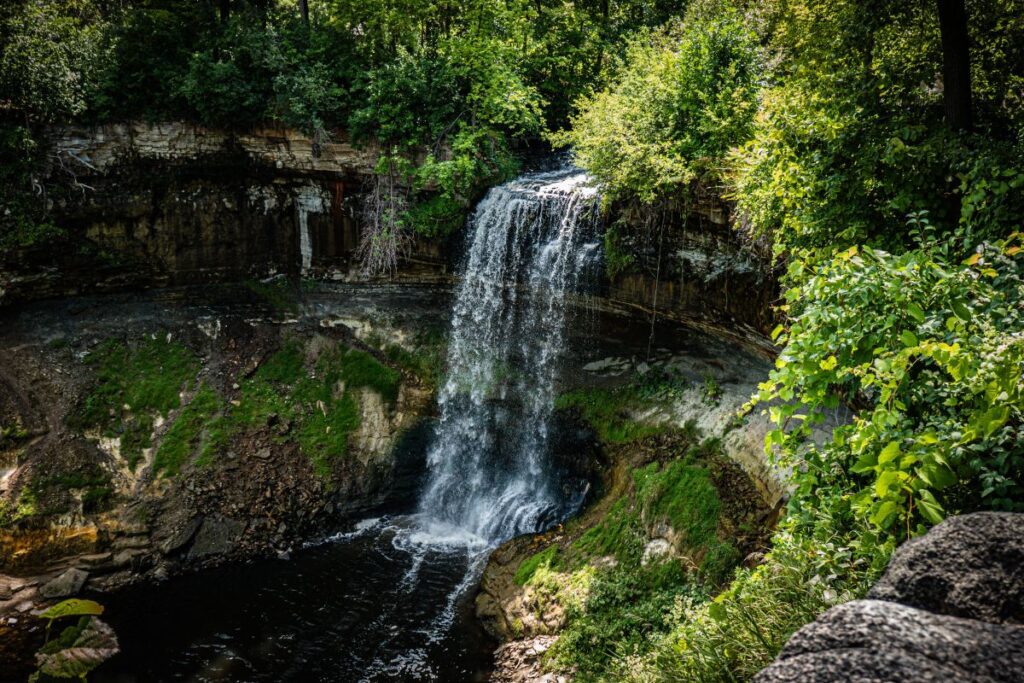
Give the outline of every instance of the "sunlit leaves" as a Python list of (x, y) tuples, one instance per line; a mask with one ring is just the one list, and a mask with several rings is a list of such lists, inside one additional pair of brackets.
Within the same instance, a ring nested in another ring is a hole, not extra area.
[[(838, 252), (830, 261), (805, 271), (802, 284), (786, 293), (793, 314), (776, 367), (754, 401), (771, 401), (769, 416), (779, 427), (765, 439), (769, 451), (794, 469), (797, 484), (810, 490), (822, 483), (814, 468), (844, 466), (860, 487), (853, 506), (875, 525), (901, 537), (920, 524), (933, 524), (950, 512), (983, 507), (1018, 509), (1024, 502), (1024, 450), (1019, 435), (1024, 408), (1024, 334), (1022, 263), (1013, 251), (1020, 238), (1016, 234), (1010, 240), (978, 247), (978, 257), (956, 268), (929, 250), (910, 251), (898, 257), (867, 247)], [(814, 420), (793, 420), (799, 414), (819, 415), (840, 396), (860, 407), (849, 424), (837, 427), (832, 442), (819, 447), (809, 445)], [(978, 272), (985, 267), (998, 271), (994, 278)]]

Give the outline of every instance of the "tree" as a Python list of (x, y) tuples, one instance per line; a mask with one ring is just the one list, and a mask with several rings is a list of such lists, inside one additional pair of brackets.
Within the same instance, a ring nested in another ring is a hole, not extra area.
[(943, 95), (947, 124), (955, 131), (969, 131), (973, 128), (970, 59), (967, 25), (967, 17), (964, 0), (937, 0), (943, 59)]

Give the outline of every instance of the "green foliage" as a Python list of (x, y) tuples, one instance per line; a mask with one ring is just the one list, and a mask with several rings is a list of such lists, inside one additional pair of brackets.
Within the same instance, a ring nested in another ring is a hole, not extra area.
[(756, 109), (757, 63), (756, 38), (739, 12), (721, 6), (715, 13), (703, 13), (697, 5), (684, 22), (632, 39), (623, 68), (616, 76), (609, 88), (579, 102), (580, 113), (572, 119), (572, 128), (557, 139), (563, 144), (572, 145), (577, 161), (603, 182), (607, 200), (634, 195), (647, 203), (676, 192), (696, 179), (712, 182), (720, 178), (721, 160), (730, 147), (745, 140)]
[(624, 243), (624, 236), (625, 227), (617, 223), (606, 228), (603, 238), (603, 254), (606, 272), (609, 278), (613, 278), (627, 271), (635, 262), (635, 256)]
[[(552, 544), (522, 561), (515, 572), (514, 582), (532, 588), (538, 600), (557, 600), (566, 610), (566, 625), (547, 657), (550, 667), (574, 669), (580, 681), (619, 680), (613, 673), (621, 659), (650, 652), (676, 624), (683, 605), (695, 607), (707, 600), (709, 590), (719, 586), (730, 575), (740, 559), (731, 541), (717, 537), (722, 505), (710, 473), (721, 453), (718, 442), (711, 440), (685, 450), (681, 456), (664, 463), (653, 462), (633, 470), (626, 491), (610, 505), (599, 521), (567, 544)], [(671, 527), (684, 557), (643, 558), (644, 549), (653, 531)], [(679, 435), (692, 442), (697, 436), (689, 429)], [(566, 532), (575, 534), (571, 523)]]
[(680, 681), (732, 682), (749, 680), (774, 659), (790, 635), (830, 606), (861, 597), (880, 574), (888, 558), (888, 550), (850, 540), (854, 535), (838, 535), (831, 520), (818, 526), (819, 536), (785, 527), (775, 534), (773, 550), (756, 569), (740, 569), (731, 585), (711, 602), (679, 602), (674, 606), (665, 635), (652, 643), (652, 652), (617, 658), (610, 679), (641, 683)]
[[(825, 473), (838, 468), (851, 474), (855, 508), (875, 525), (901, 539), (950, 514), (981, 508), (1024, 510), (1024, 456), (1020, 436), (1024, 399), (1020, 386), (1024, 352), (1018, 332), (1023, 323), (1019, 303), (1024, 293), (1021, 271), (1019, 234), (1009, 240), (985, 245), (960, 266), (947, 260), (945, 243), (929, 243), (899, 256), (868, 248), (847, 250), (808, 272), (797, 274), (799, 262), (790, 267), (793, 279), (801, 283), (786, 292), (792, 322), (778, 340), (785, 345), (770, 379), (762, 385), (758, 399), (788, 401), (768, 409), (779, 428), (768, 435), (768, 444), (785, 463), (799, 463), (807, 472), (797, 479), (802, 491), (817, 489)], [(862, 406), (851, 424), (835, 428), (832, 441), (820, 449), (806, 444), (811, 429), (843, 397), (856, 398)]]
[(223, 419), (220, 414), (223, 409), (223, 402), (214, 390), (204, 383), (198, 389), (192, 399), (182, 410), (162, 438), (154, 456), (152, 471), (156, 474), (162, 472), (167, 476), (176, 476), (198, 448), (199, 452), (198, 457), (203, 464), (208, 464), (216, 453), (226, 445), (225, 432), (220, 428)]
[(629, 385), (610, 389), (598, 388), (577, 390), (560, 395), (555, 402), (556, 409), (576, 409), (583, 419), (596, 430), (602, 442), (608, 444), (627, 443), (662, 431), (662, 427), (639, 422), (633, 419), (631, 411), (644, 405), (644, 399), (636, 386)]
[(39, 614), (39, 617), (48, 620), (48, 626), (56, 619), (71, 616), (94, 616), (103, 614), (105, 608), (95, 601), (82, 599), (67, 599), (52, 606)]
[(133, 343), (110, 341), (100, 345), (87, 356), (86, 363), (94, 369), (96, 384), (80, 403), (69, 421), (72, 426), (85, 429), (98, 428), (109, 436), (121, 436), (121, 454), (133, 469), (141, 457), (142, 450), (150, 445), (154, 419), (158, 415), (165, 416), (180, 405), (180, 394), (195, 377), (199, 367), (194, 354), (181, 344), (170, 340), (169, 335), (156, 334)]
[(942, 88), (929, 85), (941, 82), (942, 58), (935, 6), (925, 2), (875, 2), (867, 17), (862, 2), (805, 0), (766, 7), (766, 38), (784, 58), (778, 61), (771, 86), (765, 89), (751, 140), (733, 155), (733, 193), (749, 226), (773, 235), (777, 253), (801, 250), (802, 258), (827, 257), (832, 249), (867, 244), (895, 252), (914, 245), (904, 225), (907, 213), (925, 211), (942, 230), (958, 230), (962, 253), (981, 240), (1003, 237), (1018, 226), (1023, 193), (1018, 192), (1022, 150), (1019, 132), (1024, 110), (1005, 74), (1021, 70), (1022, 54), (1005, 46), (1023, 36), (1018, 2), (967, 2), (974, 57), (976, 133), (969, 135), (952, 133), (942, 119)]
[(81, 114), (85, 110), (95, 88), (99, 69), (106, 55), (105, 24), (92, 3), (85, 0), (46, 0), (20, 3), (18, 10), (0, 18), (0, 37), (4, 38), (0, 52), (0, 99), (9, 107), (26, 112), (36, 121), (54, 122)]
[(650, 562), (647, 566), (621, 565), (596, 575), (589, 587), (589, 594), (584, 604), (571, 606), (568, 611), (566, 627), (547, 655), (549, 661), (560, 667), (575, 667), (580, 682), (607, 680), (608, 668), (615, 658), (649, 650), (651, 646), (672, 624), (671, 617), (674, 605), (698, 603), (706, 599), (706, 595), (701, 588), (691, 582), (677, 561)]
[[(95, 601), (80, 599), (68, 599), (56, 604), (39, 614), (40, 618), (47, 620), (46, 631), (46, 641), (36, 655), (38, 669), (29, 679), (30, 683), (42, 683), (46, 681), (73, 679), (85, 680), (90, 672), (119, 651), (119, 646), (115, 635), (110, 627), (95, 617), (104, 613), (104, 607)], [(64, 629), (57, 638), (50, 639), (50, 630), (55, 620), (68, 617), (80, 617), (75, 624)]]

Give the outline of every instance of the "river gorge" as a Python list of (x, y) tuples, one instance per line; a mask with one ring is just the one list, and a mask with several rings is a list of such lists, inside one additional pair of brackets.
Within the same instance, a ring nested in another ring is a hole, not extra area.
[[(470, 219), (455, 284), (304, 284), (297, 289), (281, 278), (247, 284), (159, 289), (137, 295), (111, 294), (28, 304), (9, 314), (3, 343), (11, 360), (3, 375), (32, 457), (15, 456), (2, 476), (7, 491), (34, 476), (41, 510), (53, 509), (45, 525), (27, 525), (7, 538), (11, 614), (48, 594), (46, 583), (76, 570), (85, 573), (85, 593), (103, 603), (123, 652), (95, 672), (97, 681), (192, 680), (213, 681), (488, 680), (502, 624), (519, 618), (499, 605), (517, 591), (508, 585), (481, 602), (479, 585), (492, 552), (508, 540), (564, 528), (567, 518), (616, 494), (624, 456), (610, 454), (584, 414), (563, 400), (574, 392), (616, 390), (656, 377), (670, 389), (634, 419), (664, 428), (699, 423), (702, 436), (722, 432), (753, 503), (744, 519), (766, 531), (780, 489), (757, 455), (765, 424), (737, 430), (727, 424), (767, 366), (762, 352), (665, 318), (650, 318), (610, 304), (600, 291), (603, 274), (597, 194), (580, 171), (570, 168), (534, 172), (490, 191)], [(139, 416), (127, 402), (133, 381), (118, 378), (124, 367), (101, 368), (112, 348), (118, 363), (142, 367), (146, 355), (185, 364), (182, 407), (145, 424), (153, 432), (135, 464), (123, 464)], [(124, 390), (125, 401), (89, 422), (80, 415), (95, 371)], [(185, 462), (162, 464), (168, 443), (181, 438), (185, 428)], [(327, 391), (309, 405), (295, 389), (309, 381), (325, 381)], [(349, 429), (347, 454), (331, 453), (330, 429)], [(194, 418), (187, 413), (205, 397), (205, 386), (225, 395)], [(202, 454), (221, 429), (232, 433), (207, 465)], [(40, 633), (16, 615), (8, 623), (17, 631), (30, 643)], [(311, 473), (303, 448), (325, 448)], [(345, 372), (352, 353), (373, 371)], [(336, 419), (354, 395), (356, 420)], [(751, 529), (746, 551), (754, 551), (764, 534)], [(264, 389), (288, 394), (283, 404), (263, 395)], [(671, 528), (651, 530), (660, 547)], [(307, 436), (313, 429), (326, 429), (325, 438)]]

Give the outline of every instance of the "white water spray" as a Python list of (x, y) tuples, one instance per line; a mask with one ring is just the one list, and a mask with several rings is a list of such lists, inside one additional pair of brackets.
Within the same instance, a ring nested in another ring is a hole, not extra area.
[(518, 534), (540, 530), (556, 522), (580, 503), (553, 487), (549, 461), (549, 427), (567, 314), (566, 295), (575, 292), (598, 259), (596, 191), (587, 185), (587, 177), (576, 169), (527, 175), (491, 190), (479, 204), (470, 224), (470, 243), (462, 280), (454, 301), (447, 378), (439, 394), (440, 422), (428, 456), (429, 480), (421, 499), (422, 516), (469, 532), (490, 544)]

